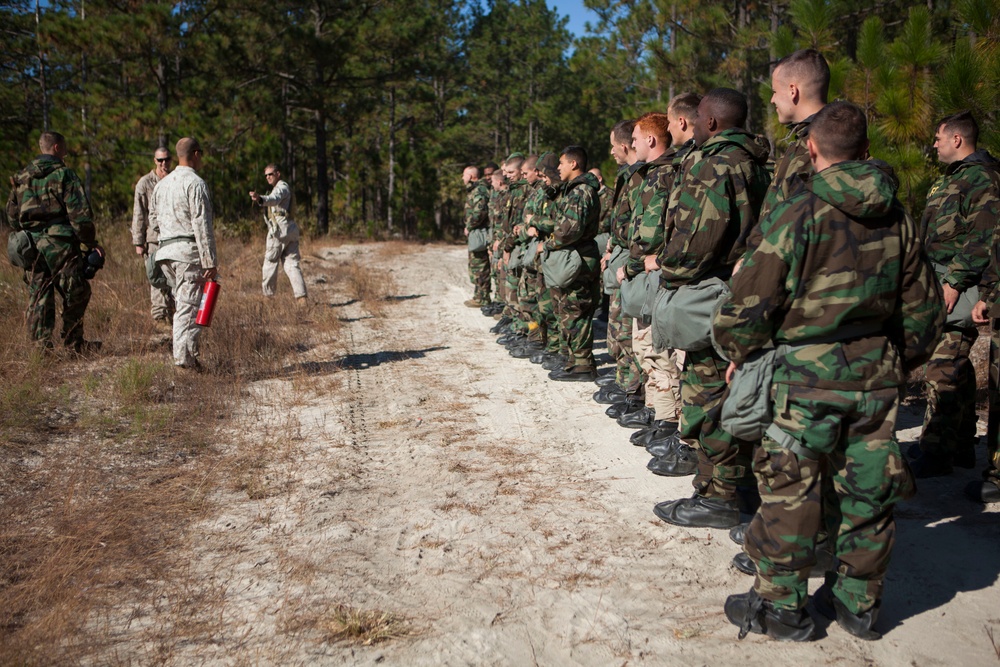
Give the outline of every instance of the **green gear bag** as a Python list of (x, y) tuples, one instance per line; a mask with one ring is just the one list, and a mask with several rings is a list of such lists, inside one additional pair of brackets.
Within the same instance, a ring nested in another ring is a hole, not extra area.
[(481, 252), (487, 249), (490, 243), (491, 231), (488, 227), (481, 228), (470, 230), (467, 239), (468, 248), (469, 252)]
[(8, 238), (7, 250), (9, 260), (13, 266), (27, 270), (30, 270), (38, 258), (38, 253), (32, 238), (28, 232), (21, 230), (16, 230), (11, 232)]
[(621, 285), (621, 301), (623, 314), (627, 317), (648, 321), (651, 317), (653, 308), (659, 289), (660, 271), (651, 271), (623, 281)]
[(771, 347), (754, 352), (735, 371), (721, 408), (720, 425), (722, 429), (738, 438), (746, 440), (759, 440), (772, 422), (771, 388), (777, 357), (777, 348)]
[(681, 286), (668, 298), (659, 298), (654, 305), (652, 316), (652, 340), (655, 351), (659, 351), (669, 348), (692, 352), (700, 351), (709, 348), (712, 344), (712, 320), (717, 304), (729, 295), (730, 291), (725, 281), (717, 277), (712, 277), (695, 284)]
[(507, 264), (508, 270), (515, 271), (522, 268), (523, 266), (525, 247), (524, 245), (518, 244), (511, 250), (509, 260)]
[(579, 275), (583, 267), (583, 261), (579, 252), (571, 247), (555, 250), (545, 250), (542, 259), (542, 268), (544, 280), (546, 287), (561, 289), (567, 287), (574, 282)]
[(162, 268), (155, 260), (154, 254), (147, 254), (144, 257), (145, 266), (147, 278), (151, 286), (162, 291), (168, 291), (172, 290), (172, 286)]
[(629, 255), (628, 250), (620, 246), (614, 245), (611, 250), (607, 266), (603, 273), (603, 279), (604, 293), (609, 295), (613, 294), (614, 290), (621, 286), (617, 278), (617, 269), (623, 267), (627, 262)]

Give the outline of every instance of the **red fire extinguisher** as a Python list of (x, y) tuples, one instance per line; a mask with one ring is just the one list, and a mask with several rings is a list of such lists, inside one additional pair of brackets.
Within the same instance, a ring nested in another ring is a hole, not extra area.
[(197, 313), (195, 323), (204, 327), (209, 327), (213, 316), (219, 293), (219, 283), (214, 280), (208, 280), (205, 285), (199, 309)]

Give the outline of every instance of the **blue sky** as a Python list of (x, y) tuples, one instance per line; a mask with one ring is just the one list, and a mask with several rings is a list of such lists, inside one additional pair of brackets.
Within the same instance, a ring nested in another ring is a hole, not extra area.
[(569, 16), (569, 21), (567, 27), (570, 32), (579, 37), (585, 34), (584, 24), (588, 21), (595, 25), (597, 21), (597, 15), (590, 10), (585, 8), (583, 4), (583, 0), (548, 0), (550, 6), (556, 9), (560, 16)]

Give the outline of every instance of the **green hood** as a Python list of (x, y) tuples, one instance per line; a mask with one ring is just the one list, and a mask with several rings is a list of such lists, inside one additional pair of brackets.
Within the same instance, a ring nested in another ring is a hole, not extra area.
[(570, 189), (579, 185), (589, 185), (596, 189), (594, 190), (599, 190), (600, 184), (595, 175), (588, 171), (583, 174), (575, 178), (567, 184), (569, 189)]
[(876, 164), (871, 161), (844, 161), (836, 164), (812, 176), (809, 181), (809, 188), (817, 197), (854, 218), (873, 218), (885, 216), (892, 210), (898, 185), (892, 177)]
[(758, 137), (739, 128), (730, 128), (708, 139), (699, 149), (706, 155), (716, 154), (734, 146), (741, 148), (749, 154), (754, 161), (761, 165), (766, 164), (769, 154), (769, 146), (766, 139)]
[(47, 155), (39, 155), (24, 169), (24, 173), (31, 179), (37, 179), (44, 178), (58, 169), (64, 166), (63, 162), (59, 159), (53, 156)]

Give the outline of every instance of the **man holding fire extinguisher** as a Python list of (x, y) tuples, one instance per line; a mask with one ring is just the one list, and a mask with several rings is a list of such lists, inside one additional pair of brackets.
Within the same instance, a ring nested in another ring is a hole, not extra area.
[(207, 184), (196, 172), (202, 168), (203, 153), (197, 139), (185, 136), (176, 143), (176, 152), (179, 166), (159, 182), (154, 189), (150, 209), (150, 217), (160, 230), (160, 245), (155, 258), (173, 285), (173, 295), (176, 307), (173, 319), (173, 353), (175, 366), (199, 370), (199, 339), (201, 327), (195, 322), (205, 283), (214, 282), (217, 275), (217, 261), (214, 235), (212, 206)]

